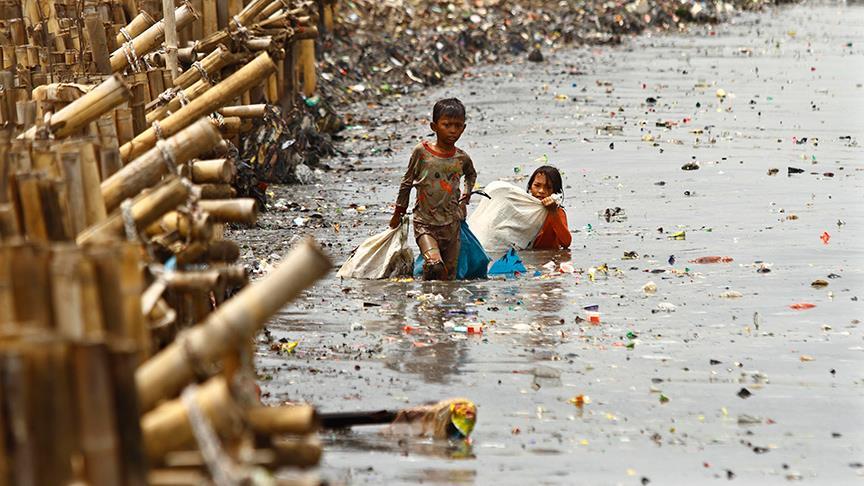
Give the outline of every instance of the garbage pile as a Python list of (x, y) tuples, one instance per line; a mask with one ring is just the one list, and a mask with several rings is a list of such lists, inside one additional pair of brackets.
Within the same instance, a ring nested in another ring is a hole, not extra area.
[[(4, 70), (0, 72), (0, 386), (0, 484), (167, 484), (238, 483), (284, 470), (311, 485), (321, 481), (295, 468), (317, 465), (322, 451), (314, 433), (319, 425), (315, 408), (305, 405), (264, 409), (258, 400), (252, 356), (253, 336), (271, 315), (328, 271), (331, 262), (312, 240), (301, 242), (269, 276), (250, 286), (245, 268), (237, 264), (239, 245), (223, 238), (225, 224), (254, 225), (259, 205), (252, 198), (233, 199), (237, 173), (236, 146), (257, 119), (305, 85), (283, 80), (296, 70), (283, 52), (301, 38), (313, 38), (308, 4), (258, 0), (220, 12), (213, 1), (199, 11), (185, 2), (166, 19), (155, 21), (159, 12), (138, 12), (134, 1), (98, 4), (55, 4), (42, 16), (35, 4), (7, 10), (0, 28)], [(173, 69), (175, 53), (183, 72)]]
[(647, 29), (668, 30), (684, 28), (687, 23), (718, 22), (737, 12), (761, 8), (784, 0), (680, 1), (676, 0), (617, 2), (593, 0), (585, 2), (555, 2), (478, 0), (470, 2), (455, 2), (428, 0), (395, 0), (384, 2), (353, 0), (340, 3), (334, 36), (322, 38), (321, 73), (321, 90), (326, 98), (340, 104), (411, 91), (439, 83), (448, 75), (460, 72), (466, 66), (526, 55), (532, 61), (542, 61), (544, 53), (569, 44), (618, 44), (624, 35), (640, 33)]

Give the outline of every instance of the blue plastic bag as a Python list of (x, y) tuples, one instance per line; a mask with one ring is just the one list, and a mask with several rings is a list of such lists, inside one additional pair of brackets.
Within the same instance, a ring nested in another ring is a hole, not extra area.
[(498, 275), (513, 276), (517, 273), (526, 273), (527, 270), (521, 259), (513, 248), (510, 248), (504, 256), (494, 262), (488, 271), (488, 275)]
[[(457, 266), (456, 280), (483, 279), (487, 277), (487, 269), (491, 260), (486, 253), (479, 241), (471, 231), (466, 222), (464, 220), (460, 226), (460, 235), (461, 243)], [(424, 261), (422, 255), (419, 255), (415, 261), (414, 270), (414, 276), (418, 277), (422, 276), (422, 270)]]

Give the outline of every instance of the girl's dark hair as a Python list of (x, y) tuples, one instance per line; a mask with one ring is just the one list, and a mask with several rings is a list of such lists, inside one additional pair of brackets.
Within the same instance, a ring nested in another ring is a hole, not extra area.
[(466, 111), (462, 102), (456, 98), (445, 98), (447, 99), (442, 99), (435, 103), (433, 108), (432, 121), (436, 123), (443, 116), (466, 119)]
[(535, 179), (538, 174), (543, 174), (551, 186), (553, 194), (563, 194), (563, 186), (562, 177), (558, 169), (552, 166), (546, 165), (537, 168), (532, 174), (528, 182), (527, 189), (530, 193), (530, 189)]

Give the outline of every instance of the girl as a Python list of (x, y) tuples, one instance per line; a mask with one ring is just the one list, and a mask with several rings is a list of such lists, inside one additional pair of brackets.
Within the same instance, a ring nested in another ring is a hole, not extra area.
[(563, 196), (563, 186), (560, 172), (553, 166), (541, 166), (534, 171), (528, 182), (528, 192), (542, 203), (549, 211), (543, 226), (532, 244), (532, 249), (545, 250), (557, 250), (570, 247), (572, 239), (568, 226), (566, 213), (553, 196), (558, 195)]

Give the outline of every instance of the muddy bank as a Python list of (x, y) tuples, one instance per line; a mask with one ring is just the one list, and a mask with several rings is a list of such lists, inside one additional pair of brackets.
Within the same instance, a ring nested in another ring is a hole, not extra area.
[[(730, 24), (700, 27), (685, 35), (642, 36), (617, 47), (597, 46), (558, 51), (539, 64), (522, 61), (473, 69), (422, 95), (387, 99), (369, 108), (369, 124), (350, 126), (338, 147), (348, 155), (332, 161), (333, 171), (317, 173), (317, 185), (273, 188), (272, 208), (256, 229), (230, 235), (244, 244), (244, 259), (263, 272), (297, 235), (313, 234), (341, 261), (364, 238), (384, 228), (409, 151), (426, 132), (428, 111), (436, 98), (453, 95), (466, 101), (470, 121), (461, 145), (474, 158), (481, 184), (508, 177), (524, 185), (524, 175), (544, 157), (564, 170), (567, 209), (575, 244), (569, 253), (522, 253), (531, 272), (519, 279), (458, 283), (322, 281), (300, 303), (284, 310), (260, 339), (258, 365), (266, 401), (308, 400), (326, 411), (397, 407), (450, 396), (467, 395), (480, 407), (474, 445), (468, 449), (417, 441), (394, 442), (366, 429), (328, 437), (323, 474), (344, 483), (533, 484), (690, 484), (731, 479), (743, 484), (778, 484), (801, 479), (818, 485), (860, 483), (864, 422), (861, 367), (862, 228), (861, 203), (864, 126), (861, 83), (864, 9), (855, 5), (809, 4), (740, 17)], [(482, 337), (453, 333), (450, 324), (484, 322)], [(564, 275), (543, 268), (548, 261), (572, 261), (578, 272)], [(599, 305), (602, 321), (598, 327), (582, 321), (587, 305)], [(731, 263), (699, 264), (690, 261), (712, 255), (732, 257)], [(291, 354), (271, 350), (281, 341), (299, 343)], [(590, 280), (586, 271), (604, 264), (610, 269)], [(580, 409), (570, 401), (579, 395), (590, 397)], [(798, 302), (816, 305), (806, 311), (789, 308)], [(658, 288), (654, 295), (641, 290), (650, 280)], [(606, 208), (624, 210), (607, 221)], [(669, 238), (683, 230), (686, 240)], [(698, 170), (681, 170), (696, 161)]]

